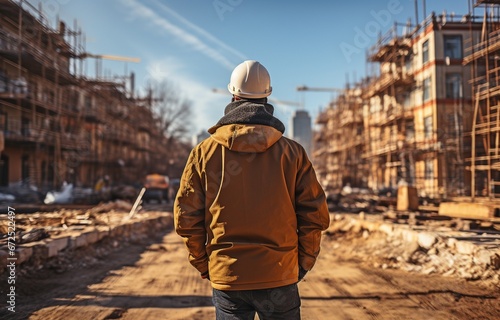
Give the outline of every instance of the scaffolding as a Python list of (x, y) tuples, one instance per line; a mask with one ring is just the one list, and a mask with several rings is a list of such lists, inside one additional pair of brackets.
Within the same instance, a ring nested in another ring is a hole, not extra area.
[(411, 92), (415, 86), (412, 64), (413, 51), (412, 35), (409, 31), (411, 27), (409, 24), (402, 25), (394, 24), (394, 26), (369, 49), (367, 58), (368, 62), (378, 66), (378, 70), (374, 70), (369, 76), (363, 85), (363, 96), (366, 102), (366, 112), (365, 125), (367, 149), (363, 156), (368, 161), (370, 170), (370, 186), (375, 189), (390, 188), (395, 188), (402, 179), (410, 184), (415, 184), (415, 176), (410, 164), (413, 163), (413, 153), (411, 149), (414, 141), (414, 128), (411, 124), (413, 120), (412, 108), (415, 106), (410, 101)]
[[(349, 176), (356, 172), (365, 180), (356, 184), (376, 191), (385, 190), (395, 191), (401, 184), (416, 187), (419, 196), (431, 200), (441, 200), (468, 195), (471, 176), (467, 174), (464, 155), (474, 148), (464, 134), (473, 128), (473, 108), (470, 87), (463, 85), (470, 80), (470, 66), (463, 63), (468, 60), (463, 51), (464, 45), (480, 35), (483, 18), (470, 13), (460, 16), (444, 12), (438, 15), (432, 13), (417, 25), (397, 23), (367, 51), (367, 76), (353, 87), (361, 92), (356, 101), (346, 99), (353, 89), (347, 89), (320, 114), (318, 121), (322, 126), (321, 132), (316, 135), (318, 170), (324, 185), (338, 187), (346, 184)], [(477, 138), (488, 124), (484, 124), (484, 111), (479, 107), (481, 125), (476, 124), (473, 137)], [(353, 114), (361, 114), (361, 121), (352, 127), (342, 125), (342, 119), (351, 119)], [(363, 139), (361, 145), (352, 145), (354, 137), (358, 136), (351, 128), (361, 128)], [(479, 161), (476, 155), (474, 163), (477, 172)], [(352, 160), (357, 157), (361, 158), (354, 167)], [(500, 113), (495, 113), (496, 119), (500, 122)], [(500, 68), (494, 68), (491, 73), (498, 72)], [(481, 59), (476, 52), (475, 60)], [(481, 92), (483, 99), (485, 94), (483, 88)], [(500, 135), (497, 140), (500, 146)]]
[(483, 20), (480, 37), (466, 47), (466, 57), (463, 63), (471, 66), (471, 82), (473, 94), (473, 103), (474, 107), (472, 128), (467, 139), (471, 145), (471, 149), (466, 158), (471, 177), (471, 196), (486, 196), (490, 198), (498, 198), (500, 194), (500, 73), (500, 64), (499, 60), (500, 54), (500, 1), (490, 1), (470, 0), (469, 5), (474, 16), (477, 11), (483, 15)]
[(319, 114), (316, 123), (321, 129), (314, 134), (314, 148), (313, 159), (316, 166), (319, 179), (324, 186), (327, 192), (338, 192), (343, 186), (348, 185), (352, 187), (361, 188), (366, 187), (366, 162), (362, 156), (364, 152), (363, 103), (361, 95), (362, 91), (360, 85), (356, 85), (351, 89), (336, 89), (334, 90), (340, 92), (334, 100), (330, 102), (329, 106)]
[[(0, 185), (6, 186), (17, 181), (26, 182), (43, 190), (58, 187), (65, 181), (87, 186), (91, 186), (104, 174), (110, 175), (114, 182), (131, 183), (141, 181), (148, 169), (163, 172), (167, 170), (165, 162), (166, 152), (162, 147), (166, 139), (158, 129), (156, 118), (148, 99), (140, 99), (134, 95), (134, 75), (103, 77), (101, 70), (102, 59), (129, 61), (136, 60), (121, 57), (90, 54), (85, 49), (85, 37), (75, 21), (74, 28), (69, 28), (64, 21), (56, 21), (57, 28), (51, 27), (44, 16), (42, 6), (34, 7), (28, 1), (0, 0), (0, 128), (3, 148), (1, 152)], [(96, 59), (96, 70), (94, 78), (87, 74), (85, 59)], [(156, 162), (151, 161), (152, 157), (159, 157)]]

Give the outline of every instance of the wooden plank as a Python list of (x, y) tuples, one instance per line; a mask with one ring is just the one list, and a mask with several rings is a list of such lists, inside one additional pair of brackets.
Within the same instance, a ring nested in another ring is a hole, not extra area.
[(438, 214), (441, 215), (460, 218), (477, 219), (484, 219), (493, 218), (495, 211), (493, 207), (485, 204), (476, 203), (452, 202), (442, 202), (439, 207)]

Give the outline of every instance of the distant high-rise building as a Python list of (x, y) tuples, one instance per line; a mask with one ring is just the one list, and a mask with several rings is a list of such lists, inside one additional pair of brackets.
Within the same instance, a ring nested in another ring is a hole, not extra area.
[(192, 145), (195, 146), (201, 142), (202, 141), (209, 137), (211, 135), (205, 130), (200, 130), (197, 134), (193, 136), (192, 141)]
[(312, 135), (312, 131), (311, 118), (309, 114), (306, 110), (296, 110), (293, 115), (290, 122), (290, 138), (300, 143), (304, 148), (308, 154), (310, 154), (311, 148)]

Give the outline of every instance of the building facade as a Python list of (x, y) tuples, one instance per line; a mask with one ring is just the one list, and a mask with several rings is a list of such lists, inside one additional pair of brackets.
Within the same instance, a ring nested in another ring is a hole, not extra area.
[[(350, 181), (351, 185), (378, 190), (395, 189), (401, 184), (416, 186), (420, 196), (440, 199), (470, 194), (470, 172), (466, 170), (465, 155), (471, 147), (465, 138), (471, 130), (473, 109), (471, 88), (468, 84), (471, 78), (471, 66), (464, 63), (465, 48), (476, 42), (481, 32), (481, 20), (472, 21), (469, 15), (461, 17), (432, 14), (417, 27), (396, 25), (383, 36), (377, 42), (368, 52), (369, 75), (355, 86), (361, 93), (356, 103), (351, 102), (348, 108), (332, 108), (340, 103), (349, 94), (341, 95), (319, 116), (319, 122), (323, 125), (320, 135), (328, 140), (328, 146), (316, 154), (323, 156), (317, 162), (325, 184), (340, 187)], [(360, 119), (358, 127), (344, 128), (338, 119), (350, 118)], [(347, 162), (347, 154), (356, 155), (350, 158), (357, 159), (353, 168), (353, 161)], [(359, 172), (360, 179), (350, 179), (354, 172)], [(330, 155), (343, 153), (337, 160)], [(349, 175), (334, 174), (345, 171)], [(363, 142), (353, 145), (353, 140)]]
[(311, 118), (309, 114), (306, 110), (295, 110), (290, 120), (290, 127), (289, 125), (290, 133), (290, 137), (300, 143), (304, 148), (308, 154), (311, 154), (312, 134), (312, 122)]
[(147, 100), (137, 99), (129, 89), (133, 87), (128, 80), (119, 81), (102, 78), (97, 73), (94, 79), (81, 73), (83, 60), (89, 57), (81, 43), (81, 30), (70, 30), (61, 20), (56, 29), (50, 27), (39, 11), (28, 3), (8, 0), (1, 3), (0, 11), (0, 185), (5, 187), (15, 184), (29, 184), (43, 190), (59, 187), (64, 181), (83, 186), (92, 186), (102, 175), (109, 175), (114, 183), (139, 183), (148, 171), (164, 172), (168, 169), (165, 160), (168, 156), (162, 146), (165, 139), (157, 128), (155, 117)]

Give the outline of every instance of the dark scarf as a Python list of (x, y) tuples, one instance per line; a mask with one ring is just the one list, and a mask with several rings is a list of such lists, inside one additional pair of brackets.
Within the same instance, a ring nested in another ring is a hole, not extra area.
[(229, 124), (257, 124), (270, 126), (284, 133), (285, 129), (284, 125), (280, 120), (273, 116), (274, 108), (272, 105), (267, 103), (267, 99), (263, 98), (264, 99), (258, 99), (246, 100), (246, 99), (234, 101), (228, 104), (225, 109), (224, 116), (212, 127), (207, 131), (212, 134), (220, 127)]

